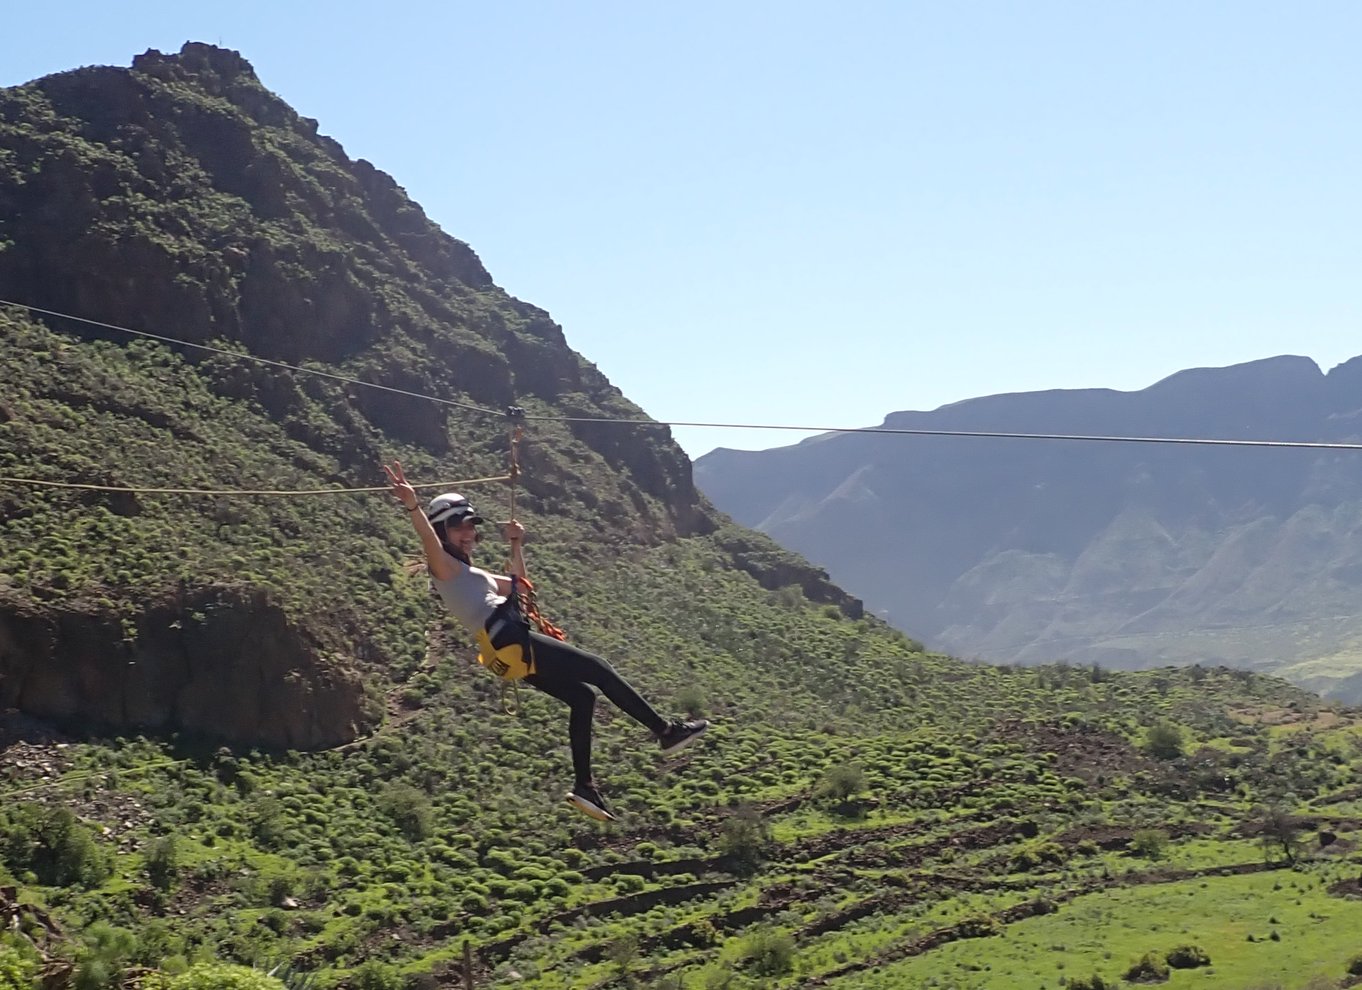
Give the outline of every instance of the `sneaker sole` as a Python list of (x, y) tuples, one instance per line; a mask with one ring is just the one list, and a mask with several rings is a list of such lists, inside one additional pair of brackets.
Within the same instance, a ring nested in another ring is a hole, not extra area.
[(572, 805), (590, 817), (599, 821), (613, 821), (617, 820), (612, 814), (594, 803), (573, 793), (569, 793), (565, 798), (566, 802)]
[(663, 755), (671, 755), (680, 751), (696, 741), (708, 731), (710, 725), (706, 725), (705, 727), (694, 733), (686, 737), (672, 746), (660, 749)]

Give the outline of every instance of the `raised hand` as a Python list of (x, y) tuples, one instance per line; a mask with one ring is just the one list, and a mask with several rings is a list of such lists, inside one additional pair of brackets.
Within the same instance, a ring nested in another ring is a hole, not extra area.
[(406, 480), (400, 461), (394, 460), (392, 467), (384, 463), (383, 468), (389, 481), (391, 494), (410, 512), (419, 506), (419, 500), (413, 487)]

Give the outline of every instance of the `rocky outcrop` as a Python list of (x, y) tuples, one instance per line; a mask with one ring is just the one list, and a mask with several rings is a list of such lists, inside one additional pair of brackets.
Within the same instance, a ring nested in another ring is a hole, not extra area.
[(736, 565), (754, 577), (763, 588), (773, 591), (789, 587), (797, 587), (805, 598), (811, 601), (835, 605), (849, 618), (860, 619), (864, 613), (863, 603), (833, 584), (825, 571), (809, 567), (805, 561), (775, 544), (756, 535), (736, 530), (730, 530), (718, 535), (717, 542), (724, 550), (731, 554)]
[(234, 743), (310, 750), (352, 741), (364, 726), (363, 689), (357, 672), (325, 657), (320, 643), (261, 593), (224, 588), (197, 588), (146, 608), (129, 630), (118, 616), (11, 601), (0, 602), (0, 709), (11, 707), (87, 731), (130, 730), (174, 731)]

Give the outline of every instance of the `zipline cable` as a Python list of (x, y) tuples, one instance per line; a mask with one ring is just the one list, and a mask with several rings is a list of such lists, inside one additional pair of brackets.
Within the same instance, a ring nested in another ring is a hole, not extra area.
[[(1349, 443), (1212, 438), (1061, 434), (877, 427), (851, 427), (719, 422), (663, 421), (649, 419), (602, 417), (577, 417), (522, 414), (525, 421), (569, 423), (590, 423), (652, 427), (763, 430), (821, 433), (1071, 441), (1275, 448), (1298, 448), (1324, 450), (1362, 450), (1362, 443)], [(248, 353), (220, 348), (142, 331), (7, 300), (0, 299), (1, 305), (127, 333), (171, 344), (205, 350), (245, 360), (364, 387), (368, 387), (499, 417), (505, 413), (432, 395), (382, 385), (336, 374), (259, 357)]]
[(180, 346), (193, 348), (287, 370), (324, 378), (348, 384), (370, 388), (465, 409), (488, 415), (502, 417), (504, 413), (467, 403), (463, 403), (431, 395), (365, 381), (338, 374), (295, 365), (242, 352), (174, 338), (41, 308), (0, 298), (1, 305), (117, 331)]
[[(259, 490), (239, 489), (219, 490), (184, 488), (152, 488), (87, 484), (0, 476), (0, 483), (4, 483), (99, 491), (145, 494), (177, 494), (207, 496), (294, 496), (381, 492), (391, 491), (389, 486), (287, 490)], [(507, 475), (412, 485), (416, 489), (453, 488), (489, 482), (509, 481), (514, 476)]]
[(526, 415), (527, 420), (588, 423), (601, 422), (629, 425), (727, 429), (794, 431), (816, 433), (867, 434), (1079, 441), (1166, 444), (1309, 448), (1323, 449), (1362, 450), (1362, 443), (1348, 443), (1209, 438), (1163, 437), (1026, 433), (872, 427), (838, 427), (712, 422), (659, 421), (638, 419), (606, 419)]

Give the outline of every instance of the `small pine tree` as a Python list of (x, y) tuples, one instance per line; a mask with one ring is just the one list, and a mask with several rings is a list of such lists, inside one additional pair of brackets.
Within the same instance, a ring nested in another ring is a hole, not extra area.
[(174, 885), (179, 866), (177, 844), (173, 834), (158, 839), (150, 846), (146, 854), (146, 870), (150, 884), (158, 890), (168, 893)]

